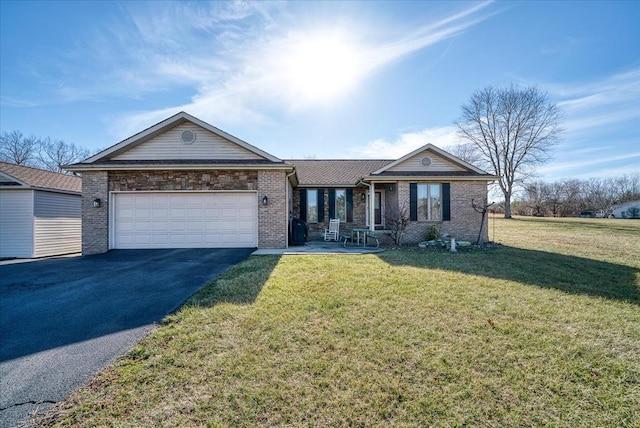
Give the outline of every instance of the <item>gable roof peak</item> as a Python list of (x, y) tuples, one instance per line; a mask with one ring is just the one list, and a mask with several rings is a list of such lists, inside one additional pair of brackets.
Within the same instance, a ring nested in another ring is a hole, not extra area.
[(477, 167), (449, 153), (430, 143), (428, 143), (415, 150), (379, 169), (373, 172), (372, 175), (380, 174), (413, 157), (425, 151), (431, 151), (449, 161), (475, 173), (483, 175), (488, 175), (488, 173)]
[(279, 163), (283, 163), (282, 160), (214, 126), (195, 117), (184, 111), (181, 111), (169, 117), (98, 153), (82, 161), (81, 163), (87, 164), (102, 160), (105, 160), (128, 150), (183, 123), (188, 122), (200, 127), (251, 152), (272, 162)]

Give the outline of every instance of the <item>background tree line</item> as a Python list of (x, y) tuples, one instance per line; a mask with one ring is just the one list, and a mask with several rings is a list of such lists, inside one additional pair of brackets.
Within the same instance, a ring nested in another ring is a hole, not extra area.
[(11, 132), (3, 132), (0, 136), (0, 161), (39, 168), (56, 172), (67, 173), (61, 166), (81, 161), (90, 155), (89, 150), (80, 147), (72, 143), (68, 143), (61, 140), (56, 140), (49, 137), (44, 138), (23, 135), (21, 131), (13, 131)]
[(636, 200), (640, 200), (640, 173), (609, 178), (593, 178), (585, 180), (571, 179), (566, 179), (553, 182), (547, 182), (539, 180), (527, 182), (523, 187), (522, 197), (511, 205), (516, 214), (524, 215), (561, 217), (576, 216), (587, 211), (593, 215), (610, 215), (612, 205)]

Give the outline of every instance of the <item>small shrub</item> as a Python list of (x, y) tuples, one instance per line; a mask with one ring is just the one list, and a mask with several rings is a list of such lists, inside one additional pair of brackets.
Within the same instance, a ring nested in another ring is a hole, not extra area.
[(431, 241), (440, 240), (442, 235), (440, 231), (436, 225), (432, 225), (428, 228), (426, 238), (427, 241)]

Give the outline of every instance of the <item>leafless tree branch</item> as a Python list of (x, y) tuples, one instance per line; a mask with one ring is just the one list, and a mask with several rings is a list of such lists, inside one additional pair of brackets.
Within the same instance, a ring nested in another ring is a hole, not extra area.
[(558, 141), (563, 130), (560, 126), (561, 113), (555, 104), (549, 101), (547, 94), (540, 92), (536, 87), (521, 88), (512, 85), (508, 88), (500, 89), (490, 86), (474, 93), (468, 103), (462, 106), (462, 115), (456, 123), (459, 136), (473, 145), (481, 157), (481, 166), (499, 177), (498, 184), (505, 197), (505, 218), (511, 217), (510, 203), (515, 183), (531, 169), (549, 160), (552, 148)]

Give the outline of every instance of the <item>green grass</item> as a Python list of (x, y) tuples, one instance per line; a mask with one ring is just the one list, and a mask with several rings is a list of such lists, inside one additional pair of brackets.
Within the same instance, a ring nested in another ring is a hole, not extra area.
[(616, 220), (523, 219), (490, 221), (490, 237), (506, 245), (502, 249), (452, 253), (427, 251), (388, 251), (377, 255), (345, 256), (253, 256), (196, 294), (180, 311), (170, 317), (132, 351), (38, 421), (43, 425), (78, 426), (313, 426), (467, 426), (640, 427), (640, 222)]

